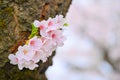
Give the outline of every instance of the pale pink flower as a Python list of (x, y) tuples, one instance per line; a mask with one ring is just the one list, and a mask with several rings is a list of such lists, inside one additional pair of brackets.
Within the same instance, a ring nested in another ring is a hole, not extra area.
[(40, 61), (41, 60), (41, 56), (43, 55), (40, 55), (45, 53), (40, 49), (41, 50), (36, 51), (36, 52), (33, 58), (32, 57), (32, 61), (34, 61), (36, 63)]
[(47, 27), (46, 32), (50, 31), (51, 30), (55, 30), (59, 29), (59, 26), (57, 25), (55, 19), (54, 21), (54, 17), (53, 19), (51, 18), (50, 17), (47, 21)]
[(43, 42), (43, 47), (42, 45), (41, 49), (45, 54), (46, 52), (46, 56), (49, 57), (52, 53), (57, 47), (58, 46), (54, 45), (52, 39), (44, 38), (46, 37), (41, 37), (41, 38)]
[(37, 67), (39, 66), (32, 61), (30, 62), (29, 63), (28, 68), (31, 70), (33, 70)]
[(23, 45), (25, 46), (19, 46), (18, 51), (17, 50), (16, 55), (19, 60), (23, 59), (28, 60), (26, 61), (32, 60), (33, 56), (35, 55), (35, 51), (32, 49), (30, 49), (32, 48), (27, 45)]
[(62, 33), (63, 33), (61, 28), (64, 26), (64, 19), (62, 15), (58, 15), (54, 18), (49, 18), (46, 22), (45, 20), (40, 22), (41, 21), (35, 20), (33, 23), (34, 26), (38, 28), (39, 28), (40, 33), (40, 37), (36, 36), (35, 36), (27, 41), (29, 42), (23, 46), (19, 46), (18, 49), (18, 50), (15, 55), (13, 54), (11, 54), (7, 57), (11, 60), (10, 62), (11, 64), (18, 65), (18, 67), (21, 71), (24, 68), (30, 68), (28, 69), (32, 70), (39, 66), (35, 63), (37, 63), (41, 60), (42, 62), (46, 62), (48, 57), (52, 55), (52, 53), (58, 46), (62, 46), (65, 39)]
[(47, 25), (47, 21), (44, 20), (40, 22), (41, 21), (35, 20), (33, 23), (33, 25), (41, 30), (43, 30)]
[(17, 65), (18, 63), (18, 59), (14, 54), (10, 54), (8, 57), (10, 61), (11, 64)]
[(62, 27), (63, 27), (63, 26), (66, 22), (64, 18), (63, 19), (63, 15), (56, 15), (55, 19), (54, 17), (55, 24), (57, 24), (57, 26)]
[(63, 46), (64, 43), (63, 42), (65, 39), (64, 35), (63, 37), (63, 32), (60, 30), (53, 30), (48, 32), (48, 36), (51, 40), (52, 38), (53, 44), (54, 45), (59, 46)]
[(42, 45), (42, 40), (36, 36), (34, 37), (33, 38), (29, 40), (28, 46), (32, 47), (31, 48), (31, 49), (36, 50), (40, 49)]
[(41, 30), (45, 29), (47, 26), (47, 21), (44, 20), (40, 22), (41, 21), (35, 20), (33, 23), (33, 25)]
[(40, 35), (46, 37), (46, 32), (48, 25), (46, 24), (48, 24), (46, 20), (45, 22), (45, 20), (40, 22), (37, 20), (36, 19), (33, 23), (34, 26), (38, 28), (39, 28), (40, 32)]
[(64, 24), (65, 24), (65, 20), (62, 15), (58, 15), (54, 18), (49, 18), (47, 21), (48, 26), (46, 32), (50, 31), (51, 30), (57, 30), (63, 28)]
[(52, 30), (58, 30), (64, 27), (62, 26), (65, 24), (65, 20), (62, 15), (58, 15), (54, 18), (49, 18), (46, 22), (45, 20), (40, 22), (37, 20), (35, 20), (33, 24), (34, 24), (34, 26), (38, 27), (40, 30), (40, 35), (43, 37), (47, 37), (47, 32), (48, 32)]
[(44, 21), (46, 20), (39, 22), (41, 21), (35, 20), (33, 23), (34, 26), (38, 28), (39, 28), (40, 32), (40, 36), (41, 34), (45, 36), (45, 33), (47, 25), (47, 21)]
[(37, 62), (37, 58), (41, 60), (43, 63), (47, 61), (47, 57), (46, 53), (41, 50), (39, 50), (38, 52), (37, 50), (35, 57), (34, 58), (34, 62), (36, 60)]
[(35, 61), (29, 60), (31, 61), (26, 61), (25, 59), (21, 59), (18, 64), (18, 68), (21, 70), (25, 67), (25, 68), (29, 68), (31, 70), (35, 69), (35, 68), (39, 66), (33, 62)]
[(44, 43), (41, 49), (43, 50), (47, 57), (49, 57), (52, 53), (57, 47), (58, 46), (54, 45), (52, 40), (50, 39), (46, 39), (46, 41), (44, 41)]
[(47, 26), (50, 27), (55, 25), (55, 23), (54, 19), (50, 18), (47, 20)]

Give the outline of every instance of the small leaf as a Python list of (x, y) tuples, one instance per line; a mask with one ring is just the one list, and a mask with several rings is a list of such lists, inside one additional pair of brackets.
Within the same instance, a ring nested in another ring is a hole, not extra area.
[(38, 28), (36, 27), (32, 24), (32, 31), (30, 36), (29, 37), (29, 38), (33, 38), (36, 34), (37, 36), (38, 31)]
[(67, 27), (68, 25), (66, 22), (63, 26)]

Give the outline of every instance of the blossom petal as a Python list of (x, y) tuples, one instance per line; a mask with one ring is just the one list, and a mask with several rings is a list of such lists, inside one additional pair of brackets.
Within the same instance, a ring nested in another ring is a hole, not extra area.
[(35, 27), (39, 27), (40, 26), (40, 22), (37, 20), (36, 19), (33, 23), (33, 24)]
[(7, 57), (11, 60), (10, 63), (16, 65), (18, 63), (18, 59), (17, 58), (14, 54), (11, 54)]

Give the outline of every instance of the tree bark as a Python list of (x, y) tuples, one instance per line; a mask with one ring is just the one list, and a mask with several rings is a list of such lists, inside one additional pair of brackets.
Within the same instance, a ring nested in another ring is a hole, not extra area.
[(65, 16), (66, 13), (71, 2), (71, 0), (0, 0), (0, 80), (46, 80), (45, 74), (45, 70), (52, 64), (52, 57), (54, 56), (55, 52), (53, 52), (53, 54), (48, 60), (46, 63), (43, 63), (39, 62), (39, 67), (36, 69), (32, 71), (31, 71), (27, 69), (23, 69), (21, 72), (18, 68), (19, 67), (10, 64), (8, 59), (8, 55), (17, 51), (18, 46), (23, 45), (28, 38), (29, 34), (30, 36), (31, 28), (31, 24), (35, 19), (39, 20), (48, 19), (49, 17), (53, 17), (58, 14), (61, 14)]

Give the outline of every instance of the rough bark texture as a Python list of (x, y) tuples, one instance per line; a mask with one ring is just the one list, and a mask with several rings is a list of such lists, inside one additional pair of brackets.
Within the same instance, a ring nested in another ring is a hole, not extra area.
[(10, 64), (8, 59), (8, 55), (12, 53), (15, 53), (19, 45), (23, 45), (27, 39), (30, 33), (31, 29), (31, 23), (36, 19), (40, 20), (47, 19), (49, 18), (47, 17), (53, 17), (57, 14), (62, 14), (65, 16), (66, 13), (71, 2), (71, 0), (0, 0), (0, 80), (46, 80), (45, 74), (44, 74), (46, 69), (52, 64), (52, 58), (55, 53), (54, 51), (53, 54), (46, 63), (42, 64), (40, 61), (39, 66), (41, 66), (33, 71), (31, 71), (27, 69), (21, 70), (23, 71), (18, 70), (18, 67)]

